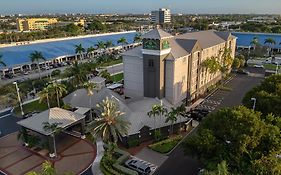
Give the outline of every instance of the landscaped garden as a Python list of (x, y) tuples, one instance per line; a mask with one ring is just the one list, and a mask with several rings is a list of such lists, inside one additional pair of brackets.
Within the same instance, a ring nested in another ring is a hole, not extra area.
[(168, 153), (180, 142), (183, 137), (181, 135), (177, 135), (177, 136), (172, 137), (153, 144), (149, 145), (149, 149), (150, 148), (155, 151), (163, 154)]

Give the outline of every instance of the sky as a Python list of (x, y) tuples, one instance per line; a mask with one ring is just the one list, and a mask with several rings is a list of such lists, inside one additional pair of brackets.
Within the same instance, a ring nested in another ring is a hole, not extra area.
[(130, 13), (148, 13), (153, 10), (163, 7), (170, 8), (173, 13), (181, 13), (185, 14), (190, 13), (213, 13), (217, 14), (226, 13), (238, 13), (247, 14), (251, 13), (260, 14), (281, 14), (281, 0), (0, 0), (0, 14), (28, 14), (51, 13), (94, 13), (92, 14), (101, 13), (123, 13), (121, 14)]

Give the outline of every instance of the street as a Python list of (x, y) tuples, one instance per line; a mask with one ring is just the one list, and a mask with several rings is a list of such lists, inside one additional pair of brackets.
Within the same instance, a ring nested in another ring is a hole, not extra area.
[[(257, 85), (263, 80), (259, 75), (264, 74), (264, 70), (257, 68), (246, 68), (252, 74), (248, 75), (243, 75), (237, 74), (226, 86), (232, 87), (232, 91), (228, 91), (218, 90), (206, 100), (201, 104), (206, 107), (213, 110), (217, 110), (224, 107), (231, 107), (235, 106), (240, 105), (245, 94), (247, 92), (252, 88)], [(185, 156), (182, 147), (178, 146), (170, 155), (169, 157), (155, 173), (157, 175), (169, 175), (173, 174), (180, 175), (197, 175), (200, 167), (198, 160), (194, 159), (189, 156)]]

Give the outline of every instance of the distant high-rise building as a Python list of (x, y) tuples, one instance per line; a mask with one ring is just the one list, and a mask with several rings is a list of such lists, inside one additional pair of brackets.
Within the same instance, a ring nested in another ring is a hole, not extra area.
[(170, 23), (171, 21), (171, 13), (170, 9), (162, 8), (160, 8), (160, 9), (156, 11), (152, 11), (151, 14), (151, 21), (154, 23), (159, 24)]

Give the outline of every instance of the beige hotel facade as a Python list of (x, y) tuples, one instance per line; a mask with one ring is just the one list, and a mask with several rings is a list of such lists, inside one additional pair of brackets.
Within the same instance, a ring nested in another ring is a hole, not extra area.
[(208, 87), (218, 82), (222, 77), (222, 73), (218, 71), (217, 73), (210, 73), (206, 68), (202, 67), (202, 62), (208, 58), (215, 56), (220, 63), (222, 63), (221, 53), (226, 48), (230, 48), (232, 52), (231, 54), (234, 59), (236, 44), (236, 37), (232, 36), (230, 32), (220, 32), (212, 30), (188, 33), (176, 36), (174, 36), (166, 32), (161, 29), (157, 28), (143, 35), (143, 45), (123, 53), (124, 79), (125, 96), (136, 99), (144, 97), (157, 98), (161, 99), (164, 98), (173, 105), (178, 105), (184, 102), (192, 101), (205, 93)]

